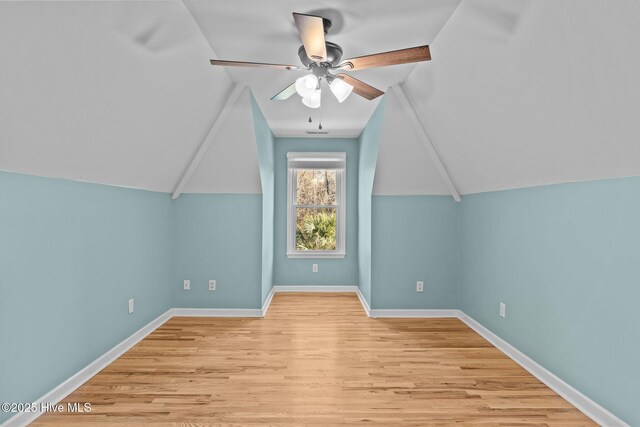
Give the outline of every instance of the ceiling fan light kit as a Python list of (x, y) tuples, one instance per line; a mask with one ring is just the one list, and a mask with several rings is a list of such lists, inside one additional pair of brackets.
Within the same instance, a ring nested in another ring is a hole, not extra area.
[(309, 74), (304, 76), (297, 79), (295, 83), (295, 87), (296, 91), (302, 98), (309, 97), (317, 90), (318, 90), (319, 82), (318, 78), (313, 74)]
[(425, 45), (342, 60), (343, 50), (339, 45), (325, 40), (325, 35), (331, 27), (331, 21), (323, 17), (297, 13), (292, 14), (303, 45), (298, 50), (298, 55), (304, 68), (293, 65), (219, 60), (210, 60), (211, 65), (222, 66), (261, 67), (289, 70), (298, 70), (305, 69), (311, 72), (300, 78), (272, 97), (271, 100), (286, 100), (294, 93), (298, 93), (302, 98), (302, 103), (309, 108), (320, 108), (321, 96), (321, 79), (326, 80), (331, 91), (339, 103), (343, 103), (352, 92), (366, 99), (371, 100), (383, 95), (382, 91), (344, 73), (335, 74), (331, 71), (356, 71), (369, 68), (426, 61), (431, 59), (429, 46)]
[(353, 90), (353, 86), (347, 83), (343, 80), (339, 78), (334, 78), (329, 85), (330, 89), (338, 101), (340, 103), (344, 102)]
[(303, 97), (302, 99), (302, 103), (306, 106), (310, 108), (319, 108), (321, 104), (321, 91), (322, 90), (318, 89), (317, 90), (307, 97)]

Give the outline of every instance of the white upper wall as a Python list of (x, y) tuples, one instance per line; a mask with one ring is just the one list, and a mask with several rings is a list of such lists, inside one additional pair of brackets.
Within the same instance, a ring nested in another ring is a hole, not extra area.
[(640, 175), (640, 55), (638, 45), (640, 38), (640, 2), (627, 1), (579, 0), (541, 1), (464, 0), (431, 46), (433, 61), (417, 66), (405, 84), (432, 139), (462, 194), (563, 182)]
[(245, 193), (258, 194), (262, 193), (261, 181), (257, 153), (255, 129), (253, 119), (250, 91), (246, 86), (231, 109), (220, 129), (213, 138), (210, 146), (184, 189), (184, 193)]
[[(322, 13), (335, 21), (327, 39), (342, 44), (346, 57), (429, 43), (433, 58), (430, 62), (359, 71), (352, 74), (384, 90), (401, 81), (454, 183), (462, 194), (573, 181), (640, 175), (640, 75), (637, 42), (640, 38), (640, 3), (631, 1), (577, 0), (549, 1), (515, 0), (406, 0), (402, 1), (372, 0), (302, 2), (293, 0), (217, 2), (185, 1), (132, 2), (0, 2), (0, 170), (172, 192), (223, 105), (234, 82), (247, 83), (276, 135), (299, 135), (316, 128), (320, 112), (303, 107), (296, 95), (281, 104), (268, 99), (303, 73), (272, 70), (214, 68), (207, 63), (212, 58), (299, 63), (296, 53), (300, 44), (290, 12)], [(374, 194), (444, 194), (445, 188), (399, 104), (391, 98), (387, 106)], [(185, 191), (204, 192), (260, 192), (250, 109), (240, 106), (227, 119)], [(329, 137), (358, 135), (377, 105), (353, 95), (340, 105), (328, 94), (321, 115)], [(226, 179), (233, 171), (247, 180)], [(250, 138), (254, 145), (251, 158), (246, 158)], [(241, 161), (234, 170), (230, 159)], [(306, 122), (311, 113), (315, 123)]]
[(401, 105), (394, 90), (389, 90), (386, 95), (387, 99), (380, 138), (378, 160), (377, 160), (372, 194), (377, 195), (445, 195), (449, 193), (440, 176), (434, 167), (433, 163)]
[(231, 81), (223, 70), (215, 70), (207, 63), (212, 52), (182, 2), (0, 2), (0, 169), (53, 177), (58, 177), (170, 192), (197, 148), (206, 129), (223, 102)]

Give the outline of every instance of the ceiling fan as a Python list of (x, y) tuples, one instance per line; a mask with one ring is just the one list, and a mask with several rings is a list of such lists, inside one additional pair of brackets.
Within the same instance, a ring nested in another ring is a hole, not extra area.
[(332, 25), (330, 20), (319, 16), (296, 13), (292, 14), (303, 44), (298, 51), (298, 55), (304, 67), (292, 65), (250, 62), (219, 60), (210, 60), (211, 64), (219, 66), (262, 67), (289, 70), (309, 70), (311, 73), (299, 78), (293, 83), (272, 97), (271, 100), (285, 100), (297, 92), (302, 98), (303, 104), (311, 108), (319, 108), (321, 101), (321, 81), (325, 80), (334, 95), (341, 104), (353, 92), (369, 100), (374, 99), (385, 93), (380, 90), (342, 72), (334, 73), (334, 71), (355, 71), (369, 68), (431, 60), (429, 46), (425, 45), (342, 60), (343, 50), (339, 45), (325, 40), (325, 36)]

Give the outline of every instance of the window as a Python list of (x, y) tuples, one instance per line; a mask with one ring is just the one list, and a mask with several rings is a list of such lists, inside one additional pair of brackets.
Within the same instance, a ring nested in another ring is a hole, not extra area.
[(300, 257), (318, 258), (323, 257), (345, 257), (345, 179), (346, 153), (322, 152), (315, 153), (307, 152), (287, 152), (288, 166), (287, 256), (291, 258)]

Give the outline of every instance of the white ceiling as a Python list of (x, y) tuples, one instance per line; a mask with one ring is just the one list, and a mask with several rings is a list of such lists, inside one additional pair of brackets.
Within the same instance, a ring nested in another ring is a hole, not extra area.
[(235, 103), (231, 107), (228, 115), (220, 129), (213, 137), (209, 148), (203, 157), (194, 173), (190, 178), (184, 189), (184, 193), (240, 193), (261, 194), (262, 190), (256, 143), (256, 137), (249, 89), (245, 88)]
[(592, 0), (531, 1), (524, 0), (464, 0), (430, 47), (434, 58), (430, 63), (418, 65), (405, 84), (430, 135), (460, 192), (464, 194), (573, 181), (640, 175), (640, 48), (640, 2)]
[(213, 69), (206, 61), (210, 49), (184, 5), (178, 2), (0, 2), (0, 169), (162, 191), (172, 191), (187, 164), (194, 154), (214, 116), (222, 105), (230, 82), (224, 71)]
[[(317, 124), (308, 124), (309, 109), (303, 108), (296, 95), (280, 104), (268, 99), (303, 73), (295, 71), (214, 68), (207, 63), (210, 58), (298, 63), (297, 50), (300, 45), (290, 12), (319, 12), (335, 20), (327, 39), (343, 45), (346, 57), (430, 43), (433, 60), (419, 65), (405, 65), (351, 73), (383, 90), (401, 81), (455, 185), (462, 194), (563, 182), (640, 175), (640, 50), (640, 3), (631, 1), (579, 0), (545, 1), (515, 0), (368, 0), (348, 1), (241, 0), (235, 1), (61, 2), (0, 2), (0, 169), (168, 192), (174, 189), (229, 94), (233, 82), (247, 83), (276, 135), (300, 135)], [(377, 194), (442, 194), (445, 189), (397, 101), (390, 97), (386, 110), (375, 190)], [(228, 186), (216, 172), (222, 158), (238, 158), (245, 152), (251, 111), (239, 101), (213, 143), (202, 166), (187, 187), (187, 191), (224, 191)], [(331, 136), (357, 136), (378, 104), (353, 95), (342, 105), (327, 95), (322, 120)], [(253, 175), (242, 191), (254, 192), (258, 187)], [(247, 120), (239, 118), (246, 108)]]
[[(205, 35), (218, 59), (264, 62), (301, 65), (297, 53), (301, 43), (291, 12), (315, 13), (331, 19), (333, 24), (326, 39), (342, 46), (346, 58), (427, 44), (433, 40), (458, 5), (459, 0), (405, 0), (393, 2), (386, 0), (320, 0), (308, 1), (286, 0), (245, 0), (241, 2), (221, 2), (186, 0), (185, 3)], [(317, 130), (317, 123), (321, 115), (324, 130), (329, 132), (329, 137), (358, 137), (380, 100), (369, 101), (353, 94), (342, 105), (329, 93), (323, 98), (321, 112), (303, 107), (299, 96), (295, 95), (284, 101), (268, 101), (271, 97), (308, 72), (226, 67), (233, 81), (246, 83), (251, 89), (271, 128), (276, 136), (305, 136), (305, 130)], [(416, 65), (405, 65), (353, 72), (353, 76), (384, 91), (393, 84), (403, 81)], [(313, 124), (307, 123), (310, 112), (314, 120)]]
[(441, 177), (436, 170), (431, 159), (403, 109), (394, 90), (390, 90), (387, 94), (387, 99), (380, 137), (378, 158), (375, 173), (372, 194), (377, 195), (421, 195), (425, 194), (438, 195), (445, 195), (450, 194)]

